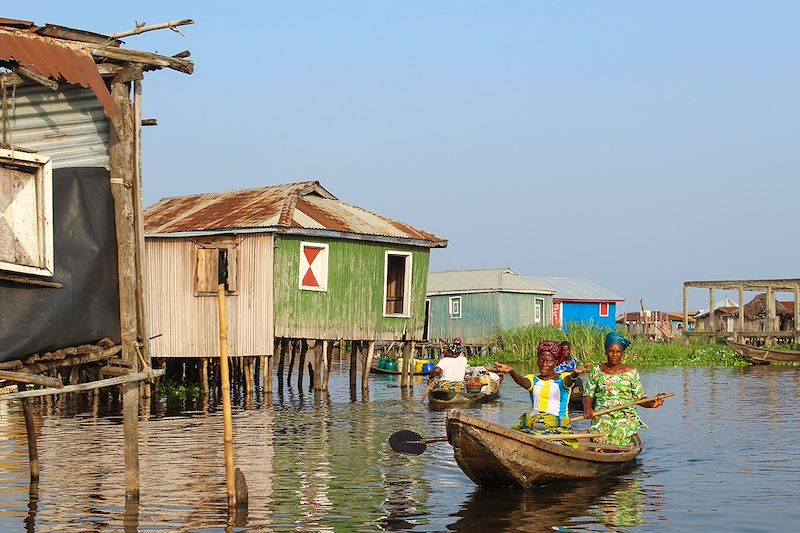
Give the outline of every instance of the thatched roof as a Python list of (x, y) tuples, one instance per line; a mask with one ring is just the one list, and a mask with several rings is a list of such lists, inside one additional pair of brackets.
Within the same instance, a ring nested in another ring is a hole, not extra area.
[[(751, 301), (744, 305), (744, 315), (746, 320), (756, 320), (764, 317), (767, 315), (766, 304), (766, 293), (761, 293), (752, 299)], [(793, 302), (783, 302), (777, 301), (775, 307), (776, 316), (793, 316)]]

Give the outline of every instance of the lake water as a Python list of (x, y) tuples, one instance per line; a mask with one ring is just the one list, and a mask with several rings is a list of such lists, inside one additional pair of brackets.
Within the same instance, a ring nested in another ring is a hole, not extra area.
[[(248, 514), (229, 524), (226, 507), (221, 408), (193, 401), (177, 404), (156, 403), (140, 423), (141, 502), (125, 508), (121, 417), (115, 401), (93, 402), (91, 396), (59, 402), (42, 411), (39, 441), (41, 479), (37, 488), (29, 485), (24, 423), (18, 403), (0, 403), (0, 528), (4, 531), (224, 531), (381, 531), (793, 531), (800, 525), (800, 457), (798, 415), (800, 371), (792, 367), (688, 368), (645, 369), (641, 372), (647, 393), (677, 392), (661, 410), (640, 409), (649, 428), (641, 433), (646, 446), (633, 470), (615, 478), (528, 490), (479, 489), (458, 469), (448, 444), (432, 444), (422, 456), (397, 455), (386, 445), (389, 434), (407, 428), (426, 436), (443, 436), (445, 412), (430, 411), (418, 403), (424, 384), (419, 379), (414, 395), (402, 395), (394, 376), (372, 376), (369, 400), (351, 397), (344, 363), (331, 378), (329, 394), (299, 393), (296, 388), (273, 394), (272, 405), (265, 406), (259, 397), (247, 410), (240, 404), (234, 412), (235, 461), (247, 477), (250, 499)], [(527, 394), (509, 379), (498, 402), (469, 410), (472, 414), (510, 425), (528, 404)]]

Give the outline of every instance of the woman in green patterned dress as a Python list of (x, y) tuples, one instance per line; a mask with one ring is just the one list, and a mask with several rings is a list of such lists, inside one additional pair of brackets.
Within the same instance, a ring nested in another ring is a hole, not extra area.
[[(646, 427), (638, 414), (636, 405), (595, 417), (594, 410), (603, 410), (637, 400), (645, 396), (638, 372), (635, 368), (622, 364), (623, 351), (630, 345), (630, 341), (617, 332), (611, 332), (606, 336), (605, 347), (607, 362), (591, 369), (585, 383), (583, 400), (584, 416), (593, 421), (589, 430), (593, 433), (601, 433), (606, 436), (595, 439), (600, 443), (623, 446), (631, 444), (632, 437), (642, 427)], [(656, 399), (640, 405), (649, 408), (659, 408), (663, 403), (663, 399)]]

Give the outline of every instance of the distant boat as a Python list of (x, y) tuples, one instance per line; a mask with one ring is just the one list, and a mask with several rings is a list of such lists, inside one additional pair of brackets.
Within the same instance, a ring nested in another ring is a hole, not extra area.
[(436, 388), (431, 390), (428, 396), (429, 407), (442, 408), (457, 407), (475, 405), (492, 402), (499, 397), (504, 375), (500, 375), (498, 380), (492, 380), (488, 386), (488, 390), (484, 392), (483, 387), (473, 391), (467, 389), (466, 384), (462, 382), (459, 387)]
[(483, 486), (515, 486), (523, 488), (550, 482), (599, 478), (620, 471), (633, 464), (643, 445), (638, 435), (634, 435), (632, 446), (615, 446), (598, 444), (593, 442), (582, 442), (580, 448), (576, 449), (470, 416), (459, 410), (449, 412), (447, 419), (447, 435), (453, 447), (457, 465), (477, 484)]
[(791, 351), (773, 350), (751, 346), (730, 341), (726, 341), (729, 347), (735, 352), (744, 358), (754, 363), (761, 364), (772, 362), (793, 362), (800, 361), (800, 351)]

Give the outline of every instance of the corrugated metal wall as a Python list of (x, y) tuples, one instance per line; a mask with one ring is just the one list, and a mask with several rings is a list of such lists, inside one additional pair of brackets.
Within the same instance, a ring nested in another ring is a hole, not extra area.
[[(151, 356), (156, 357), (206, 357), (219, 355), (218, 328), (218, 305), (216, 296), (194, 296), (194, 275), (195, 244), (187, 239), (169, 239), (147, 238), (145, 245), (145, 311), (149, 335), (162, 335), (151, 341)], [(239, 295), (228, 295), (226, 302), (226, 311), (228, 320), (229, 355), (234, 356), (249, 356), (271, 354), (273, 350), (273, 238), (270, 234), (244, 235), (237, 249)]]
[(56, 92), (39, 85), (24, 85), (16, 88), (15, 97), (12, 101), (12, 88), (5, 89), (12, 115), (10, 125), (10, 144), (34, 150), (41, 154), (53, 157), (53, 168), (80, 167), (109, 167), (109, 137), (108, 122), (101, 105), (91, 90), (71, 85), (62, 84)]
[(563, 302), (563, 317), (564, 331), (568, 332), (570, 324), (592, 324), (612, 330), (616, 329), (616, 303), (609, 303), (608, 317), (603, 317), (599, 316), (600, 306), (599, 302)]
[[(552, 296), (543, 294), (499, 292), (487, 292), (456, 295), (436, 295), (428, 296), (431, 302), (430, 315), (429, 338), (435, 340), (439, 338), (448, 339), (459, 336), (466, 344), (482, 344), (488, 341), (501, 330), (505, 330), (532, 325), (534, 321), (534, 299), (543, 299), (542, 325), (550, 325), (552, 321)], [(450, 296), (461, 296), (461, 319), (450, 318), (449, 307)]]
[[(318, 339), (377, 340), (397, 340), (406, 332), (408, 340), (421, 340), (424, 322), (424, 311), (429, 255), (429, 249), (372, 242), (337, 239), (313, 239), (278, 235), (276, 239), (275, 260), (275, 336), (282, 337)], [(412, 266), (410, 318), (383, 317), (384, 254), (386, 250), (412, 253)], [(329, 245), (329, 271), (327, 292), (307, 291), (298, 289), (300, 241), (312, 241)]]
[(450, 318), (450, 295), (438, 295), (429, 297), (431, 302), (430, 309), (429, 339), (434, 341), (440, 338), (450, 340), (455, 337), (460, 337), (466, 344), (481, 344), (498, 331), (499, 319), (497, 299), (498, 293), (488, 292), (486, 293), (472, 293), (452, 296), (461, 296), (461, 318)]

